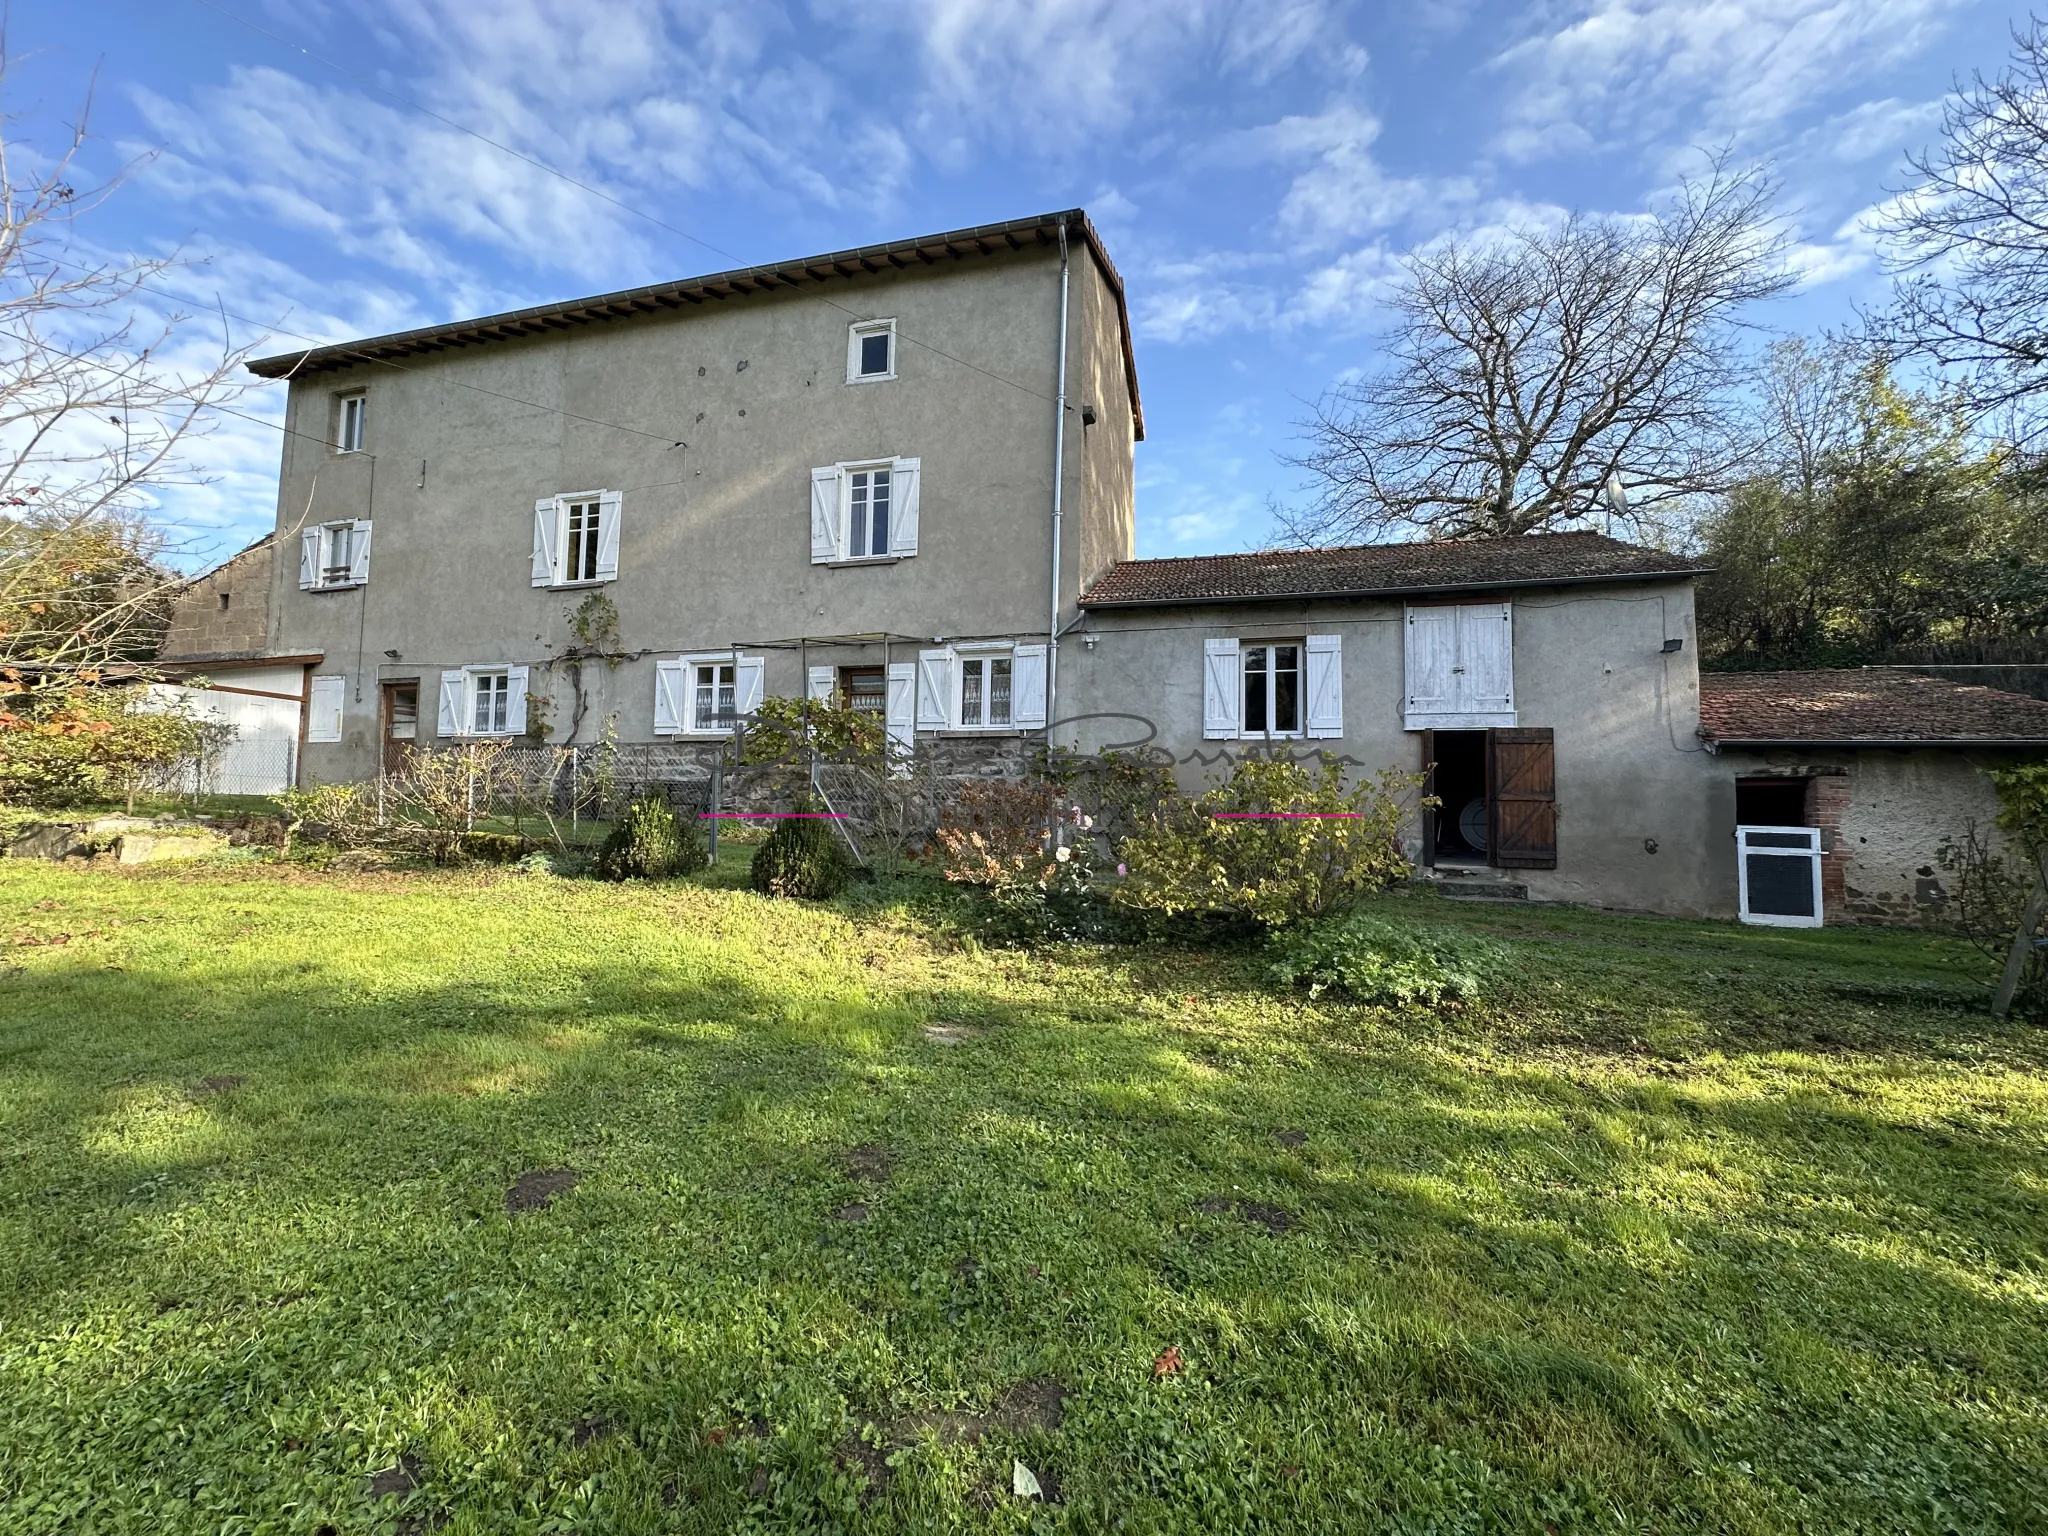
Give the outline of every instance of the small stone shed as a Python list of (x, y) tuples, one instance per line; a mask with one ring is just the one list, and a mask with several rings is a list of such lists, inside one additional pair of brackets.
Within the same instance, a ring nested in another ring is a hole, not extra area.
[(1988, 768), (2048, 756), (2048, 701), (1899, 668), (1877, 667), (1849, 670), (1701, 675), (1701, 734), (1733, 780), (1736, 824), (1815, 827), (1823, 831), (1822, 890), (1825, 921), (1941, 925), (1953, 917), (1938, 855), (1944, 841), (1960, 841), (1971, 826), (1991, 832), (1998, 805)]

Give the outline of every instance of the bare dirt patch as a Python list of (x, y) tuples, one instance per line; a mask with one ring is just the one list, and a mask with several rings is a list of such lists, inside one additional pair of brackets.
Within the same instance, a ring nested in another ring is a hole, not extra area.
[(245, 1076), (232, 1074), (205, 1077), (190, 1093), (191, 1099), (198, 1100), (233, 1091), (242, 1086), (246, 1080)]
[(1035, 1378), (1015, 1384), (1000, 1395), (980, 1414), (956, 1410), (943, 1410), (911, 1415), (892, 1424), (887, 1437), (892, 1444), (908, 1445), (927, 1432), (946, 1443), (973, 1444), (991, 1434), (1057, 1430), (1064, 1421), (1063, 1404), (1070, 1391), (1055, 1379)]
[(946, 1046), (957, 1046), (978, 1037), (980, 1031), (974, 1027), (954, 1022), (938, 1021), (922, 1026), (922, 1037), (928, 1043)]
[(419, 1485), (423, 1468), (419, 1459), (407, 1452), (394, 1465), (372, 1474), (368, 1481), (368, 1495), (373, 1500), (410, 1495)]
[(584, 1177), (580, 1171), (566, 1168), (530, 1170), (519, 1175), (505, 1195), (505, 1206), (508, 1214), (515, 1215), (548, 1208), (556, 1197), (576, 1187)]
[(1276, 1133), (1275, 1139), (1281, 1147), (1291, 1150), (1299, 1149), (1306, 1144), (1309, 1138), (1306, 1130), (1294, 1129), (1286, 1129)]
[(869, 1208), (865, 1203), (854, 1202), (842, 1206), (832, 1211), (832, 1218), (838, 1221), (852, 1223), (862, 1223), (868, 1221), (870, 1213)]
[(583, 1449), (601, 1439), (608, 1437), (614, 1432), (614, 1425), (606, 1416), (596, 1415), (581, 1419), (572, 1429), (570, 1439), (573, 1449)]
[(1219, 1215), (1235, 1215), (1264, 1229), (1269, 1235), (1284, 1236), (1299, 1224), (1299, 1218), (1293, 1213), (1279, 1206), (1251, 1200), (1213, 1196), (1197, 1202), (1196, 1209), (1206, 1214)]
[(885, 1183), (890, 1179), (892, 1166), (890, 1155), (886, 1149), (876, 1144), (866, 1143), (854, 1147), (841, 1154), (840, 1162), (848, 1178), (864, 1182)]
[(886, 1449), (870, 1444), (857, 1433), (846, 1436), (836, 1448), (835, 1458), (839, 1466), (862, 1477), (866, 1485), (859, 1497), (864, 1505), (886, 1494), (894, 1470), (888, 1464)]

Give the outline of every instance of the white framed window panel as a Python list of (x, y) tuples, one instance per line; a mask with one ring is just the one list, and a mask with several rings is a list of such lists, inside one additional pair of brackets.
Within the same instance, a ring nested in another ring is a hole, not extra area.
[(437, 710), (437, 735), (444, 738), (471, 739), (523, 735), (527, 728), (529, 668), (522, 665), (482, 665), (442, 671)]
[[(921, 651), (915, 667), (913, 730), (929, 732), (999, 732), (1040, 729), (1046, 725), (1048, 648), (1044, 642), (970, 642)], [(896, 665), (891, 666), (891, 688), (895, 687)]]
[(854, 322), (848, 328), (847, 383), (858, 384), (890, 381), (896, 378), (897, 350), (896, 319), (890, 318)]
[(1762, 926), (1819, 927), (1824, 923), (1821, 832), (1818, 828), (1741, 825), (1736, 830), (1739, 883), (1739, 916), (1742, 923)]
[(921, 491), (921, 459), (896, 457), (823, 466), (811, 470), (809, 512), (812, 563), (840, 563), (913, 557), (918, 549)]
[(309, 743), (337, 743), (341, 741), (346, 687), (346, 678), (340, 675), (317, 675), (312, 678), (308, 698), (305, 739)]
[(365, 585), (368, 581), (372, 523), (367, 518), (316, 525), (302, 529), (298, 586), (303, 590), (335, 590)]
[(1203, 733), (1204, 739), (1336, 739), (1344, 734), (1341, 635), (1315, 634), (1298, 639), (1214, 637), (1204, 639), (1202, 663)]
[(680, 657), (656, 662), (654, 728), (656, 736), (724, 736), (732, 734), (739, 719), (754, 714), (763, 698), (765, 658), (727, 652)]
[(1513, 621), (1510, 601), (1471, 604), (1411, 605), (1406, 609), (1404, 631), (1404, 728), (1409, 730), (1509, 728), (1517, 724), (1513, 677)]
[(622, 507), (622, 492), (598, 490), (543, 497), (535, 502), (532, 581), (534, 587), (581, 586), (616, 580), (618, 572)]
[(364, 446), (366, 418), (366, 396), (363, 392), (341, 395), (336, 401), (335, 450), (341, 453), (361, 452)]

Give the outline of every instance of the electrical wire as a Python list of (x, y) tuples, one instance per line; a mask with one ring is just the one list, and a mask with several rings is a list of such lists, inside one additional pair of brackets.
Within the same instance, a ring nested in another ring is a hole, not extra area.
[[(525, 153), (466, 126), (246, 18), (211, 0), (192, 0), (203, 7), (418, 112), (672, 234), (696, 244), (739, 266), (742, 258), (698, 236)], [(898, 339), (1048, 403), (1058, 403), (1055, 397), (982, 367), (898, 329)], [(873, 319), (820, 294), (820, 301), (858, 321)]]

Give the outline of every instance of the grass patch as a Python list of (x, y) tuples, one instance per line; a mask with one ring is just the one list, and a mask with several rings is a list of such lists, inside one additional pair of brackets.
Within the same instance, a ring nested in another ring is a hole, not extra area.
[[(347, 876), (279, 865), (113, 872), (0, 862), (0, 1530), (28, 1532), (917, 1530), (2018, 1530), (2048, 1525), (2048, 1057), (2039, 1031), (1986, 1018), (1974, 959), (1949, 939), (1859, 931), (1788, 931), (1427, 902), (1427, 920), (1512, 947), (1512, 971), (1455, 1015), (1273, 993), (1259, 952), (1081, 948), (1026, 955), (951, 944), (889, 887), (856, 887), (828, 908), (742, 892), (747, 848), (691, 882), (617, 887), (486, 870)], [(1010, 1491), (1018, 1459), (1058, 1501), (1028, 1505)]]

